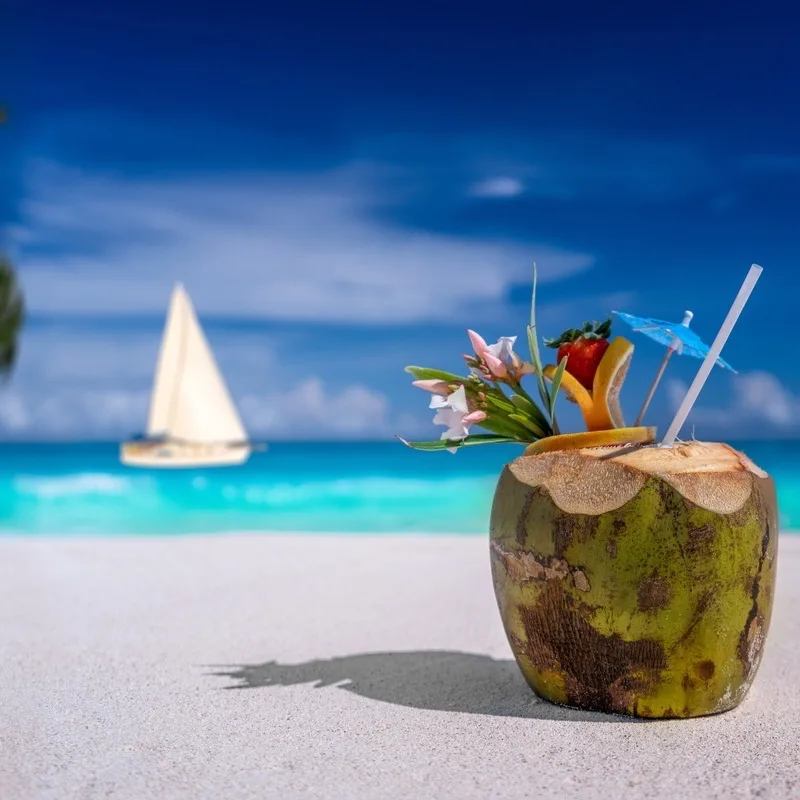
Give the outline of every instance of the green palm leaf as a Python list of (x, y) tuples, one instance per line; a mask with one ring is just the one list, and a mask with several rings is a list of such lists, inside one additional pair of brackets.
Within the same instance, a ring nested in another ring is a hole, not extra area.
[(8, 378), (13, 370), (17, 360), (19, 335), (23, 325), (25, 316), (24, 302), (15, 271), (10, 261), (7, 257), (0, 255), (0, 379)]

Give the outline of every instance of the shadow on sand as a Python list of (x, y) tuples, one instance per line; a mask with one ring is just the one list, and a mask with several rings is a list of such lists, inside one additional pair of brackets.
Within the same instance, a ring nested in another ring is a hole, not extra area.
[(497, 660), (485, 655), (452, 651), (418, 651), (361, 654), (295, 664), (270, 662), (221, 668), (212, 675), (229, 678), (236, 682), (224, 689), (248, 689), (313, 683), (313, 688), (335, 687), (373, 700), (420, 709), (548, 720), (611, 723), (637, 723), (643, 720), (583, 711), (554, 705), (539, 699), (527, 686), (515, 663), (509, 660)]

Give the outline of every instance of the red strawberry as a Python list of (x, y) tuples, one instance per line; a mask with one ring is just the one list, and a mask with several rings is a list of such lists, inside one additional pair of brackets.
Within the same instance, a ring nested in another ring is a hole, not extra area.
[(611, 319), (603, 323), (589, 322), (585, 323), (582, 329), (568, 329), (556, 339), (548, 339), (544, 340), (545, 347), (558, 348), (557, 359), (559, 363), (567, 355), (566, 371), (576, 378), (587, 390), (592, 391), (594, 377), (598, 366), (609, 345), (608, 338), (611, 333)]

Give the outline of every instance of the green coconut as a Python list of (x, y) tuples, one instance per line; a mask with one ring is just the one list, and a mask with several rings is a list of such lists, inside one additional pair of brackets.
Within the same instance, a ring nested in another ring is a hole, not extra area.
[(535, 692), (548, 701), (581, 708), (651, 718), (694, 717), (731, 710), (743, 700), (758, 670), (770, 621), (775, 578), (778, 530), (774, 482), (743, 454), (724, 444), (693, 442), (670, 447), (586, 448), (523, 456), (505, 467), (497, 486), (491, 516), (491, 563), (497, 601), (508, 639), (523, 675)]

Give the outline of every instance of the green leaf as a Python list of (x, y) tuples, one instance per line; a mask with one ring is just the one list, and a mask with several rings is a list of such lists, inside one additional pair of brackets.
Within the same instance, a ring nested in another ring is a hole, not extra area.
[(536, 413), (541, 413), (541, 412), (533, 399), (530, 395), (519, 382), (511, 384), (513, 389), (516, 394), (528, 400), (534, 408)]
[[(500, 417), (494, 416), (489, 417), (479, 424), (491, 431), (498, 433), (502, 436), (515, 436), (519, 439), (530, 439), (529, 432), (530, 428), (514, 419), (515, 416), (519, 416), (524, 417), (536, 427), (538, 431), (538, 439), (548, 434), (543, 432), (542, 426), (535, 421), (516, 411), (512, 411)], [(487, 428), (486, 422), (490, 423)]]
[(538, 439), (546, 438), (547, 434), (538, 427), (527, 417), (517, 414), (510, 414), (509, 418), (519, 423), (535, 434)]
[(555, 412), (556, 401), (557, 397), (568, 360), (568, 356), (565, 356), (558, 365), (553, 377), (550, 389), (550, 417), (552, 421), (555, 435), (559, 433), (558, 429)]
[(527, 330), (528, 341), (534, 367), (536, 371), (537, 384), (543, 404), (546, 409), (549, 407), (549, 395), (542, 372), (542, 365), (537, 343), (535, 330), (529, 326)]
[(582, 337), (586, 337), (592, 335), (585, 332), (591, 329), (592, 323), (586, 323), (583, 329), (578, 329), (574, 328), (565, 330), (559, 337), (546, 339), (543, 340), (546, 347), (553, 348), (558, 348), (563, 344), (571, 343)]
[(519, 441), (513, 438), (486, 434), (488, 435), (475, 435), (469, 436), (462, 440), (443, 440), (423, 442), (410, 442), (398, 436), (399, 441), (414, 449), (425, 451), (430, 451), (445, 450), (449, 448), (486, 444), (510, 443)]
[(551, 431), (550, 423), (548, 418), (521, 385), (517, 384), (514, 387), (517, 394), (512, 395), (510, 399), (514, 403), (518, 410), (524, 411), (526, 415), (532, 419), (542, 431), (544, 431), (543, 435), (550, 435)]
[(511, 419), (509, 414), (504, 414), (502, 417), (492, 416), (485, 419), (477, 425), (498, 435), (506, 437), (510, 437), (518, 441), (525, 441), (529, 440), (529, 433), (527, 428), (515, 422)]
[(600, 338), (609, 338), (611, 331), (612, 323), (612, 319), (609, 317), (603, 324), (596, 328), (596, 332)]
[(556, 400), (567, 364), (568, 360), (568, 356), (564, 356), (558, 365), (551, 381), (550, 393), (551, 397), (550, 402), (550, 413), (552, 414), (555, 408)]
[(531, 355), (536, 371), (537, 381), (541, 398), (545, 408), (549, 408), (549, 396), (542, 372), (542, 367), (538, 345), (536, 329), (535, 308), (537, 281), (537, 269), (535, 261), (533, 267), (533, 278), (531, 307), (530, 324), (527, 329), (528, 342)]
[(11, 374), (17, 360), (19, 336), (25, 320), (25, 305), (17, 279), (16, 273), (10, 260), (4, 256), (0, 254), (0, 380), (7, 379)]
[(491, 393), (486, 393), (486, 402), (505, 413), (511, 413), (514, 411), (514, 407), (505, 396), (501, 398)]
[(514, 398), (518, 397), (522, 400), (527, 401), (528, 405), (526, 412), (532, 417), (540, 430), (546, 431), (550, 431), (549, 421), (537, 406), (534, 404), (532, 399), (519, 384), (513, 384), (514, 391), (519, 393), (508, 397), (498, 389), (496, 394), (492, 392), (486, 392), (486, 398), (487, 402), (502, 413), (505, 418), (515, 411)]
[(407, 366), (404, 371), (408, 372), (417, 380), (442, 380), (448, 383), (457, 382), (462, 383), (466, 380), (464, 377), (448, 372), (440, 370), (415, 366)]
[(534, 413), (535, 406), (530, 400), (522, 395), (516, 394), (510, 397), (511, 402), (517, 409), (522, 411), (530, 416)]

